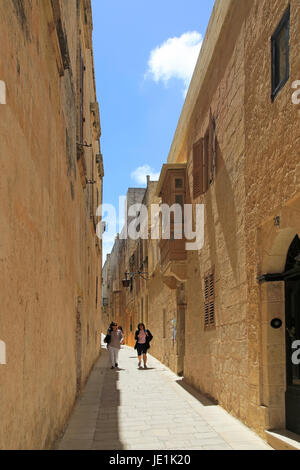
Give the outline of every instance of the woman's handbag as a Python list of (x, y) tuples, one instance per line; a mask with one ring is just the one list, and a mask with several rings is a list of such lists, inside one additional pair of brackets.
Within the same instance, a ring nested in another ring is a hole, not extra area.
[(107, 334), (105, 338), (104, 339), (104, 343), (109, 344), (111, 340), (111, 335)]

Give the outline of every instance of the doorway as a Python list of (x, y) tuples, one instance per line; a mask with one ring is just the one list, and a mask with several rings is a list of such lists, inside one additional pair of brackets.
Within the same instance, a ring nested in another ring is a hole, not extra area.
[(76, 348), (75, 352), (76, 370), (76, 398), (80, 395), (81, 390), (82, 378), (82, 297), (78, 296), (77, 300), (76, 311)]
[(291, 245), (288, 252), (285, 273), (285, 309), (286, 343), (286, 394), (285, 398), (286, 412), (286, 428), (291, 431), (300, 434), (300, 370), (299, 355), (294, 354), (297, 347), (295, 342), (300, 340), (300, 241), (297, 235)]

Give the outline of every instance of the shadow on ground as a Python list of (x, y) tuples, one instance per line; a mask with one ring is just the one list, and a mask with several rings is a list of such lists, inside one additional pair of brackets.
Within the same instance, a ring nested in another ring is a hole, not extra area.
[(181, 380), (176, 380), (176, 383), (179, 385), (190, 394), (195, 398), (204, 406), (214, 406), (218, 405), (218, 401), (209, 396), (204, 395), (198, 391), (190, 385), (183, 380), (185, 379), (179, 379)]
[[(96, 428), (94, 439), (93, 449), (98, 450), (123, 450), (123, 445), (120, 439), (119, 430), (118, 409), (120, 405), (120, 392), (117, 387), (119, 374), (117, 369), (111, 370), (105, 363), (104, 368), (104, 379), (99, 404), (99, 411), (97, 419)], [(107, 357), (108, 352), (104, 347), (101, 352), (102, 355)]]

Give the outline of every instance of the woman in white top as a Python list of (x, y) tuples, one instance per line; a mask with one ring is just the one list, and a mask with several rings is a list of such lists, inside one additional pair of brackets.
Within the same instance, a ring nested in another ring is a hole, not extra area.
[(123, 340), (122, 330), (118, 330), (118, 326), (116, 322), (112, 322), (108, 331), (108, 336), (109, 334), (111, 338), (108, 347), (109, 352), (112, 366), (111, 365), (111, 369), (113, 369), (118, 366), (118, 357), (120, 349), (120, 345)]

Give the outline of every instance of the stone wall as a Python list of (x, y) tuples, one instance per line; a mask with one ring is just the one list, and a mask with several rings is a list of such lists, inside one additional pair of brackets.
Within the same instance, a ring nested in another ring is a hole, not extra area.
[[(295, 235), (300, 233), (299, 217), (300, 205), (300, 166), (299, 153), (300, 135), (299, 128), (300, 106), (292, 103), (293, 82), (300, 79), (300, 58), (297, 50), (300, 39), (300, 5), (298, 1), (275, 0), (271, 3), (267, 2), (254, 1), (246, 27), (245, 61), (246, 65), (245, 111), (246, 157), (245, 161), (246, 213), (246, 223), (247, 295), (248, 299), (247, 314), (247, 325), (249, 344), (252, 352), (249, 358), (249, 368), (252, 372), (249, 376), (249, 402), (248, 421), (261, 429), (265, 428), (285, 428), (285, 403), (284, 398), (286, 386), (285, 369), (285, 336), (284, 327), (275, 332), (270, 326), (270, 320), (277, 316), (284, 320), (284, 284), (280, 283), (260, 286), (257, 282), (257, 275), (269, 272), (283, 272), (288, 249)], [(270, 39), (290, 3), (290, 78), (272, 103), (271, 97), (271, 77)], [(279, 217), (279, 226), (274, 223), (274, 217)]]
[[(217, 162), (216, 177), (208, 192), (192, 202), (205, 204), (205, 242), (201, 251), (188, 253), (186, 291), (187, 306), (185, 327), (186, 331), (184, 372), (185, 380), (215, 399), (230, 412), (263, 435), (265, 429), (284, 427), (285, 358), (284, 329), (276, 332), (270, 328), (270, 320), (275, 314), (284, 320), (284, 290), (281, 282), (273, 286), (259, 286), (257, 275), (266, 272), (283, 272), (287, 251), (293, 238), (299, 231), (299, 125), (299, 105), (292, 104), (292, 82), (298, 80), (299, 59), (296, 46), (299, 42), (299, 2), (280, 0), (274, 2), (248, 1), (216, 3), (212, 17), (170, 151), (168, 162), (187, 162), (189, 193), (193, 195), (192, 145), (207, 132), (210, 115), (215, 117), (217, 142)], [(290, 78), (272, 104), (271, 98), (271, 68), (270, 39), (290, 2), (291, 10), (290, 45)], [(204, 330), (204, 274), (213, 266), (215, 271), (215, 328)], [(274, 217), (279, 217), (279, 226), (274, 223)]]
[[(101, 246), (96, 241), (94, 221), (90, 212), (91, 190), (87, 188), (81, 178), (77, 160), (78, 126), (77, 122), (79, 94), (78, 81), (78, 46), (83, 47), (86, 66), (86, 75), (84, 96), (85, 138), (92, 147), (83, 152), (83, 158), (90, 160), (97, 182), (94, 186), (102, 195), (102, 178), (97, 171), (95, 157), (99, 152), (100, 122), (93, 120), (90, 111), (90, 103), (96, 103), (92, 58), (89, 1), (78, 2), (71, 0), (66, 2), (43, 0), (33, 2), (3, 0), (0, 4), (1, 29), (0, 34), (1, 49), (0, 76), (7, 86), (7, 105), (1, 105), (0, 143), (1, 165), (0, 199), (1, 235), (0, 255), (1, 311), (1, 340), (5, 341), (7, 349), (7, 365), (0, 367), (1, 396), (0, 405), (0, 449), (48, 449), (63, 429), (78, 395), (99, 353), (99, 313), (101, 293), (101, 282), (95, 282), (101, 278)], [(63, 39), (58, 33), (56, 14), (62, 23)], [(63, 56), (61, 48), (67, 44), (68, 56)], [(93, 121), (93, 131), (89, 129)]]
[[(246, 416), (248, 361), (246, 318), (246, 283), (244, 222), (245, 188), (243, 176), (245, 160), (244, 97), (245, 84), (244, 55), (245, 27), (243, 21), (248, 11), (248, 6), (245, 2), (231, 10), (229, 19), (223, 29), (218, 44), (212, 55), (212, 60), (208, 68), (204, 82), (192, 112), (187, 133), (177, 157), (178, 162), (187, 160), (189, 193), (193, 195), (192, 154), (193, 144), (205, 135), (208, 128), (210, 115), (215, 116), (217, 141), (217, 164), (216, 177), (208, 192), (193, 202), (205, 204), (205, 241), (202, 250), (198, 252), (189, 252), (187, 261), (185, 347), (184, 377), (186, 381), (215, 399), (230, 412), (241, 418)], [(204, 274), (213, 267), (215, 272), (215, 327), (209, 330), (204, 329)]]

